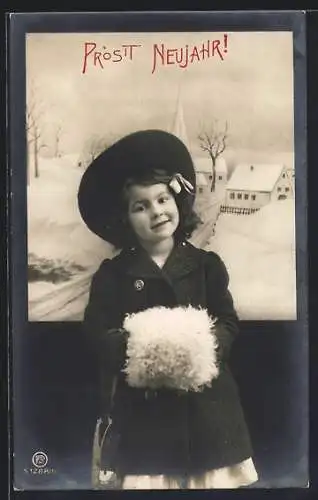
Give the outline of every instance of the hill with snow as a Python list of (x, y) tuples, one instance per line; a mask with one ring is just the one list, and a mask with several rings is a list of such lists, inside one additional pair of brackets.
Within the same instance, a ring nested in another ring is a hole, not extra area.
[(217, 252), (223, 259), (228, 269), (230, 277), (230, 288), (233, 295), (237, 310), (241, 319), (255, 319), (288, 320), (296, 318), (296, 269), (295, 246), (295, 209), (294, 200), (283, 200), (267, 205), (253, 215), (244, 216), (221, 214), (217, 222), (215, 236), (211, 239), (207, 248)]
[(107, 245), (99, 238), (89, 231), (81, 219), (77, 206), (77, 191), (83, 170), (67, 157), (57, 159), (41, 159), (40, 172), (40, 177), (32, 179), (27, 192), (28, 216), (28, 252), (49, 259), (59, 259), (65, 262), (73, 262), (89, 268), (99, 262), (103, 254), (109, 252)]

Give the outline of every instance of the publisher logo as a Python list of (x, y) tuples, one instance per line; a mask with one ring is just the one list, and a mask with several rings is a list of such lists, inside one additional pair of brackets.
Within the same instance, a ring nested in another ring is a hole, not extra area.
[(38, 451), (33, 454), (31, 459), (32, 465), (32, 467), (28, 467), (24, 468), (24, 472), (28, 474), (35, 475), (47, 476), (48, 475), (55, 474), (56, 470), (52, 467), (48, 467), (48, 463), (49, 461), (48, 456), (45, 452), (41, 451)]
[(37, 468), (45, 468), (48, 463), (48, 457), (45, 452), (39, 451), (38, 450), (32, 457), (32, 464)]

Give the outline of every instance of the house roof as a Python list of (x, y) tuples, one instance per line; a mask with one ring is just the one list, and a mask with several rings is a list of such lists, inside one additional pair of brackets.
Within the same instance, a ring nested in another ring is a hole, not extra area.
[(199, 172), (196, 172), (196, 184), (199, 186), (208, 186), (208, 182), (207, 182), (206, 178), (203, 173)]
[[(207, 173), (211, 173), (211, 159), (208, 157), (194, 157), (193, 160), (195, 168), (198, 172)], [(224, 173), (227, 174), (227, 167), (225, 159), (223, 157), (219, 157), (216, 161), (216, 172), (220, 173)]]
[(226, 187), (227, 190), (258, 191), (271, 192), (273, 189), (281, 173), (284, 168), (283, 164), (250, 164), (239, 164), (235, 169)]

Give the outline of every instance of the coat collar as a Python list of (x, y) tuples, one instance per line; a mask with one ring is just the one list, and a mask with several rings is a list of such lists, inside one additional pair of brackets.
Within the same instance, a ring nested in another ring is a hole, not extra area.
[(120, 259), (124, 266), (125, 272), (131, 276), (143, 278), (165, 278), (169, 281), (172, 281), (191, 272), (193, 270), (198, 267), (200, 261), (199, 257), (200, 253), (198, 249), (188, 242), (183, 242), (175, 246), (162, 269), (160, 269), (144, 250), (140, 248), (126, 251), (123, 251), (120, 255)]

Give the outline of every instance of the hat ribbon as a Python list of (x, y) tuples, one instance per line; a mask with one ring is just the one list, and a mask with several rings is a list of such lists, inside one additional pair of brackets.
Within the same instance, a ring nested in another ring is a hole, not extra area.
[(179, 194), (183, 187), (188, 193), (192, 194), (194, 192), (194, 188), (192, 184), (179, 173), (178, 173), (173, 176), (173, 177), (169, 183), (170, 188), (177, 194)]

